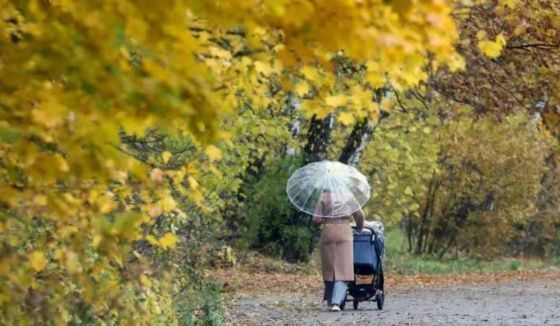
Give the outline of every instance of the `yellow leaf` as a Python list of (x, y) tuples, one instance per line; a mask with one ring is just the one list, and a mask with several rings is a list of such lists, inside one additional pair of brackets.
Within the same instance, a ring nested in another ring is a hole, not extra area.
[(46, 196), (44, 195), (39, 195), (35, 197), (33, 201), (34, 203), (35, 204), (39, 206), (46, 206), (48, 202), (48, 200)]
[(135, 118), (129, 117), (125, 117), (127, 118), (123, 118), (119, 119), (120, 122), (122, 126), (127, 132), (132, 133), (137, 135), (141, 135), (145, 133), (146, 129), (148, 129), (153, 123), (153, 118), (151, 117), (144, 119)]
[(211, 161), (215, 161), (223, 159), (222, 158), (222, 154), (220, 149), (213, 145), (210, 145), (206, 147), (205, 152), (208, 157)]
[(405, 194), (411, 196), (413, 193), (412, 189), (410, 187), (406, 187), (404, 191)]
[(260, 61), (256, 61), (254, 64), (256, 72), (265, 76), (269, 76), (273, 71), (273, 69), (270, 64)]
[(301, 69), (301, 72), (306, 79), (313, 82), (313, 81), (317, 81), (320, 78), (316, 68), (315, 68), (311, 66), (306, 66)]
[(343, 112), (339, 114), (338, 119), (340, 122), (346, 126), (347, 126), (353, 123), (354, 121), (354, 116), (350, 113), (347, 112)]
[(301, 97), (307, 94), (312, 89), (307, 81), (302, 81), (298, 83), (295, 88), (295, 94)]
[(161, 153), (161, 156), (164, 162), (164, 163), (168, 163), (168, 162), (172, 156), (172, 153), (168, 151), (165, 151)]
[(2, 195), (2, 200), (7, 203), (11, 206), (14, 206), (18, 205), (19, 199), (19, 193), (12, 187), (6, 184), (0, 184), (0, 192)]
[(110, 280), (99, 283), (101, 284), (98, 290), (98, 294), (103, 297), (105, 297), (109, 299), (113, 299), (114, 298), (120, 293), (121, 285), (118, 280)]
[(278, 74), (280, 74), (281, 73), (283, 69), (283, 65), (281, 61), (279, 60), (274, 60), (272, 66), (272, 72)]
[(151, 235), (147, 235), (145, 238), (145, 240), (149, 242), (151, 244), (157, 246), (159, 246), (159, 242), (158, 241), (155, 237)]
[(140, 283), (145, 286), (148, 287), (150, 287), (152, 284), (151, 280), (144, 274), (143, 273), (140, 277)]
[(32, 268), (37, 272), (44, 270), (47, 264), (47, 261), (45, 257), (43, 252), (39, 251), (34, 251), (29, 255), (28, 259)]
[(393, 103), (389, 98), (385, 97), (381, 100), (380, 106), (380, 110), (387, 111), (385, 112), (391, 111), (391, 110)]
[(69, 312), (61, 306), (60, 305), (59, 310), (60, 308), (59, 315), (61, 319), (61, 320), (68, 324), (72, 319), (72, 318)]
[(77, 273), (82, 271), (82, 267), (76, 253), (72, 251), (67, 251), (64, 256), (65, 256), (64, 264), (69, 273)]
[(147, 215), (143, 215), (142, 220), (141, 218), (141, 223), (145, 224), (147, 223), (151, 223), (153, 219), (148, 213)]
[(500, 0), (499, 2), (500, 6), (505, 7), (503, 8), (507, 7), (514, 10), (518, 3), (518, 0)]
[(160, 206), (163, 212), (168, 212), (176, 208), (177, 205), (175, 201), (171, 195), (167, 195), (159, 202), (160, 204)]
[(99, 235), (95, 235), (92, 240), (92, 244), (94, 247), (98, 247), (102, 240), (102, 237)]
[(496, 38), (496, 40), (494, 41), (485, 40), (479, 41), (478, 46), (479, 50), (486, 56), (490, 58), (496, 58), (500, 56), (504, 46), (506, 45), (506, 41), (504, 36), (500, 33)]
[(485, 30), (479, 30), (476, 35), (478, 40), (481, 41), (485, 39), (487, 39), (487, 34)]
[(447, 64), (451, 72), (455, 72), (464, 70), (466, 67), (466, 62), (462, 56), (458, 54), (452, 56), (449, 60)]
[(386, 82), (385, 75), (385, 74), (379, 63), (374, 61), (368, 61), (366, 64), (367, 70), (366, 74), (366, 78), (370, 85), (375, 88), (380, 88), (384, 86)]
[(119, 267), (123, 267), (123, 260), (122, 253), (117, 252), (113, 251), (114, 252), (110, 252), (109, 255), (113, 260), (113, 261), (117, 263)]
[(330, 112), (331, 114), (331, 110), (328, 106), (320, 104), (318, 101), (312, 100), (307, 100), (302, 102), (302, 108), (304, 113), (309, 117), (311, 117), (315, 115), (318, 119), (322, 119), (326, 117)]
[(330, 106), (335, 107), (341, 106), (346, 104), (348, 102), (348, 98), (344, 95), (336, 95), (334, 96), (327, 96), (325, 100), (325, 103)]
[(527, 28), (528, 27), (524, 24), (520, 24), (516, 26), (513, 33), (514, 33), (515, 36), (519, 36), (526, 32)]
[(107, 195), (108, 196), (100, 197), (100, 200), (96, 203), (98, 203), (99, 209), (101, 213), (107, 213), (114, 209), (117, 206), (115, 202), (112, 198), (111, 196)]
[(367, 72), (366, 74), (366, 78), (369, 83), (370, 83), (372, 87), (376, 88), (380, 88), (384, 86), (386, 82), (385, 78), (383, 77), (378, 73), (371, 72)]
[(163, 237), (159, 239), (159, 244), (162, 248), (167, 249), (174, 249), (178, 240), (176, 236), (171, 233), (167, 232)]
[(147, 207), (147, 212), (150, 217), (155, 218), (157, 217), (163, 213), (162, 207), (161, 207), (162, 205), (158, 203), (154, 204)]
[(189, 192), (189, 197), (195, 202), (199, 205), (202, 205), (203, 203), (204, 197), (201, 191), (197, 189), (191, 189)]
[(230, 59), (231, 57), (231, 53), (221, 48), (216, 46), (213, 46), (208, 49), (208, 50), (211, 55), (222, 59)]
[(197, 189), (199, 185), (197, 181), (194, 177), (190, 176), (189, 176), (187, 180), (188, 180), (188, 182), (190, 189)]

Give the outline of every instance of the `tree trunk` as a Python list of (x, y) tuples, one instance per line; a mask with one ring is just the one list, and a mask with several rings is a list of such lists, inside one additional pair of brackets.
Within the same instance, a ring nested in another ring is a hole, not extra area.
[(425, 206), (422, 215), (418, 228), (416, 247), (415, 253), (419, 255), (422, 251), (424, 237), (425, 229), (425, 225), (427, 222), (430, 207), (431, 199), (431, 194), (434, 184), (433, 178), (429, 183)]
[[(356, 122), (350, 135), (347, 140), (345, 145), (338, 160), (343, 163), (356, 167), (357, 167), (366, 147), (372, 138), (376, 128), (381, 122), (381, 121), (390, 115), (386, 112), (382, 111), (378, 121), (376, 124), (368, 118)], [(381, 98), (382, 94), (377, 96)]]
[(416, 250), (415, 253), (418, 254), (422, 253), (426, 250), (427, 246), (427, 242), (429, 238), (429, 233), (431, 228), (429, 224), (432, 223), (431, 218), (433, 214), (434, 207), (436, 194), (441, 184), (441, 181), (432, 179), (429, 184), (425, 207), (418, 228), (419, 230), (417, 236)]
[(333, 125), (333, 115), (329, 114), (325, 119), (317, 119), (315, 116), (311, 119), (307, 136), (307, 142), (304, 148), (303, 158), (305, 164), (326, 159), (328, 147), (331, 139), (331, 133)]
[(413, 247), (412, 242), (413, 231), (412, 218), (409, 213), (407, 216), (406, 221), (407, 221), (406, 225), (406, 229), (408, 245), (408, 252), (412, 252)]
[(343, 163), (356, 167), (358, 166), (359, 162), (364, 151), (367, 145), (371, 139), (374, 131), (377, 125), (373, 123), (370, 119), (363, 119), (355, 124), (351, 133), (346, 142), (346, 143), (338, 160)]
[[(285, 98), (286, 110), (287, 114), (290, 118), (290, 121), (287, 126), (290, 133), (294, 139), (299, 138), (301, 131), (301, 122), (297, 113), (300, 108), (300, 103), (298, 98), (290, 94)], [(295, 156), (297, 151), (296, 148), (292, 147), (288, 144), (284, 145), (283, 156)]]
[(453, 244), (455, 240), (457, 233), (457, 231), (454, 231), (452, 235), (449, 239), (448, 243), (442, 248), (438, 254), (438, 258), (441, 260), (443, 257), (451, 247)]
[[(310, 122), (308, 132), (306, 138), (306, 143), (303, 149), (303, 156), (304, 164), (319, 161), (326, 158), (329, 144), (331, 139), (331, 135), (334, 119), (333, 115), (329, 114), (325, 119), (318, 119), (314, 115)], [(307, 225), (311, 234), (312, 241), (317, 242), (320, 236), (320, 229), (311, 221), (312, 216), (295, 209), (293, 209), (292, 217), (293, 223), (302, 223)], [(292, 126), (292, 134), (296, 137), (295, 130)], [(297, 132), (299, 135), (299, 124), (298, 126)], [(312, 246), (309, 250), (313, 250)]]

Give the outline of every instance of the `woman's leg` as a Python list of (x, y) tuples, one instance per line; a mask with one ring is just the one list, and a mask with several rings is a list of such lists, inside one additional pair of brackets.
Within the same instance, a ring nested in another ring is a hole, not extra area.
[(331, 297), (330, 298), (330, 304), (341, 305), (346, 296), (347, 290), (347, 282), (343, 281), (335, 281), (334, 284)]
[(327, 303), (330, 307), (332, 300), (332, 296), (335, 282), (329, 281), (324, 281), (325, 288), (324, 292), (323, 301), (327, 301)]

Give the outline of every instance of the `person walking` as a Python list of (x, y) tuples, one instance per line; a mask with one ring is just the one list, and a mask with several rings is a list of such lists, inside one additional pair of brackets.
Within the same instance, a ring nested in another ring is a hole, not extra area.
[[(354, 281), (353, 254), (352, 229), (350, 225), (350, 216), (346, 216), (337, 218), (325, 218), (332, 210), (332, 195), (327, 191), (325, 191), (318, 202), (312, 221), (316, 223), (322, 224), (320, 243), (320, 247), (322, 274), (325, 288), (324, 290), (323, 301), (326, 301), (331, 311), (341, 311), (340, 306), (345, 298), (347, 290), (347, 281)], [(360, 209), (352, 214), (356, 223), (356, 229), (361, 230), (364, 225), (364, 212)]]
[(357, 228), (360, 232), (364, 224), (364, 215), (362, 208), (370, 198), (371, 190), (367, 178), (354, 167), (335, 161), (324, 160), (319, 162), (312, 162), (296, 170), (289, 178), (286, 187), (286, 192), (291, 203), (301, 211), (311, 215), (313, 222), (322, 224), (320, 243), (320, 248), (322, 267), (322, 274), (325, 285), (324, 299), (332, 311), (340, 311), (347, 292), (347, 281), (354, 281), (353, 248), (352, 229), (350, 225), (351, 216), (355, 219)]

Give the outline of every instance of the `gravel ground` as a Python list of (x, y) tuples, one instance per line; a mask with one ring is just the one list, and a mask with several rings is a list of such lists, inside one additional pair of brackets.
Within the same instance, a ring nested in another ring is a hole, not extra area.
[(462, 284), (454, 286), (446, 285), (442, 286), (434, 285), (426, 287), (416, 286), (395, 289), (387, 288), (385, 309), (379, 312), (374, 302), (361, 303), (358, 311), (354, 311), (350, 305), (345, 311), (338, 313), (324, 311), (320, 298), (321, 292), (312, 295), (298, 294), (273, 294), (258, 296), (240, 296), (232, 297), (228, 314), (231, 325), (517, 325), (560, 325), (560, 280), (517, 280), (511, 281), (494, 282), (483, 284)]

